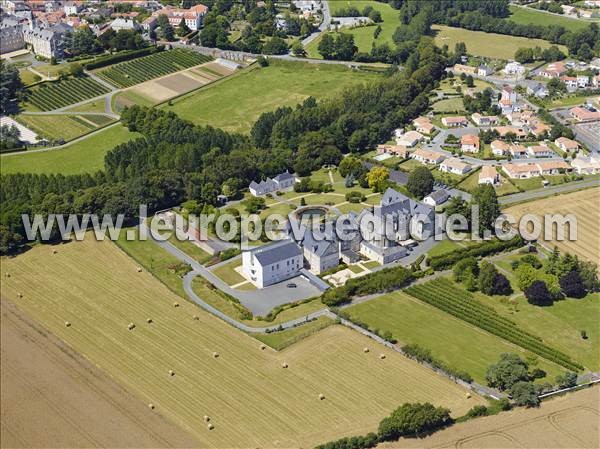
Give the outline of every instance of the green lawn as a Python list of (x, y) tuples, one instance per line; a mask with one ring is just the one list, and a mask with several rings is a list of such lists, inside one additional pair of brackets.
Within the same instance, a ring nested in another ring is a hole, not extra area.
[(456, 97), (444, 99), (437, 102), (432, 105), (434, 112), (439, 113), (464, 113), (465, 111), (462, 97), (456, 96)]
[(585, 28), (589, 26), (590, 22), (573, 18), (565, 17), (558, 15), (549, 14), (530, 8), (526, 8), (514, 6), (509, 6), (511, 13), (510, 20), (516, 23), (526, 25), (530, 24), (547, 26), (552, 25), (559, 25), (570, 31), (577, 31)]
[(471, 240), (456, 241), (448, 239), (444, 239), (435, 245), (427, 254), (428, 257), (433, 257), (452, 252), (458, 249), (466, 247), (472, 244)]
[(538, 189), (543, 187), (542, 182), (542, 177), (533, 177), (528, 179), (511, 179), (511, 182), (515, 185), (522, 191), (526, 191), (531, 190)]
[(282, 331), (265, 334), (252, 334), (253, 337), (261, 341), (272, 348), (277, 350), (281, 350), (290, 345), (307, 337), (312, 334), (333, 324), (333, 320), (327, 317), (322, 316), (311, 322), (297, 327)]
[(229, 131), (248, 132), (254, 122), (261, 113), (273, 110), (281, 106), (294, 106), (309, 96), (320, 98), (334, 95), (349, 85), (373, 80), (382, 76), (370, 72), (354, 71), (340, 65), (323, 65), (295, 62), (271, 61), (270, 66), (263, 68), (254, 66), (174, 101), (172, 106), (164, 105), (163, 107), (173, 111), (183, 118), (198, 124), (209, 124)]
[[(485, 384), (485, 373), (489, 365), (497, 361), (501, 353), (511, 352), (526, 356), (528, 352), (497, 337), (487, 333), (449, 315), (440, 310), (419, 301), (401, 292), (395, 292), (345, 309), (354, 317), (381, 331), (390, 331), (400, 344), (417, 344), (430, 350), (434, 357), (458, 369), (465, 370), (478, 382)], [(559, 367), (550, 362), (540, 361), (538, 366), (550, 374), (549, 380), (553, 381), (555, 375), (562, 371)]]
[(222, 280), (231, 286), (243, 282), (247, 280), (241, 275), (235, 269), (241, 266), (241, 259), (237, 259), (233, 261), (222, 265), (212, 270), (213, 274), (214, 274)]
[[(518, 48), (532, 48), (536, 46), (543, 48), (547, 48), (552, 45), (550, 42), (539, 39), (535, 39), (475, 31), (438, 25), (434, 25), (432, 28), (437, 31), (435, 41), (438, 46), (448, 45), (450, 49), (454, 49), (456, 43), (463, 42), (466, 44), (468, 53), (477, 56), (482, 56), (491, 58), (512, 59), (515, 53)], [(559, 46), (563, 52), (568, 53), (564, 46)]]
[(138, 137), (138, 134), (130, 132), (124, 126), (116, 125), (101, 131), (89, 137), (60, 149), (34, 153), (24, 153), (7, 156), (2, 156), (1, 170), (2, 174), (17, 173), (36, 173), (41, 174), (60, 173), (65, 175), (94, 172), (103, 168), (105, 154), (119, 144)]
[(30, 85), (37, 82), (41, 80), (41, 78), (26, 68), (24, 68), (19, 70), (19, 76), (23, 84), (26, 86)]
[[(381, 13), (383, 21), (381, 24), (382, 31), (376, 40), (374, 37), (374, 33), (376, 26), (359, 27), (354, 29), (344, 28), (340, 30), (344, 33), (350, 33), (354, 35), (356, 45), (360, 52), (370, 52), (374, 41), (378, 46), (387, 43), (393, 46), (393, 34), (400, 23), (399, 18), (399, 11), (394, 9), (387, 4), (376, 1), (367, 1), (361, 0), (343, 1), (329, 2), (332, 16), (336, 13), (337, 10), (349, 6), (353, 6), (362, 11), (365, 6), (370, 5)], [(318, 52), (318, 45), (321, 39), (317, 38), (306, 47), (309, 57), (314, 58), (323, 59)]]
[(72, 140), (97, 128), (97, 127), (78, 117), (66, 115), (27, 115), (21, 114), (16, 117), (16, 120), (39, 135), (49, 140), (56, 140), (63, 139), (66, 141)]
[[(457, 187), (468, 192), (472, 192), (479, 185), (478, 183), (480, 170), (475, 170), (460, 183)], [(501, 174), (501, 184), (496, 187), (496, 192), (498, 196), (501, 196), (519, 192), (519, 190), (504, 177)]]
[(191, 241), (177, 239), (175, 233), (170, 237), (169, 241), (174, 245), (201, 264), (205, 264), (213, 259), (213, 256), (212, 256)]

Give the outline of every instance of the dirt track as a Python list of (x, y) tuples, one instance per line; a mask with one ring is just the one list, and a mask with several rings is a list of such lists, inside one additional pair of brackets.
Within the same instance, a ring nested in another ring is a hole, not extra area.
[(600, 387), (596, 386), (543, 402), (540, 408), (521, 409), (489, 417), (476, 419), (453, 426), (423, 439), (402, 439), (398, 442), (378, 446), (379, 449), (406, 448), (536, 448), (562, 448), (569, 449), (596, 448), (600, 447)]
[(21, 312), (9, 301), (1, 300), (0, 304), (1, 310), (1, 363), (0, 444), (1, 448), (24, 447), (185, 447), (198, 446), (198, 442), (181, 429), (153, 411), (118, 385), (109, 377)]

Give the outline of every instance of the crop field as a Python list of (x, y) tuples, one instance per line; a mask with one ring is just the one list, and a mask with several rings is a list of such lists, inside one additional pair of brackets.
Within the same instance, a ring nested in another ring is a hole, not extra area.
[(561, 251), (570, 253), (594, 262), (600, 265), (600, 238), (598, 234), (598, 224), (600, 220), (600, 204), (598, 200), (600, 193), (600, 187), (557, 196), (550, 197), (510, 207), (503, 211), (515, 216), (518, 221), (522, 215), (536, 211), (540, 214), (574, 214), (577, 220), (577, 240), (573, 241), (566, 240), (558, 241), (555, 234), (551, 241), (541, 241), (544, 245), (552, 247), (557, 246)]
[(16, 119), (25, 126), (34, 131), (39, 135), (47, 139), (52, 140), (65, 139), (63, 140), (68, 141), (108, 124), (115, 120), (107, 116), (101, 115), (91, 115), (79, 116), (75, 114), (71, 115), (28, 115), (20, 114)]
[(371, 72), (353, 71), (344, 66), (312, 64), (303, 62), (271, 61), (269, 66), (262, 68), (255, 66), (243, 71), (239, 71), (233, 75), (173, 101), (173, 106), (164, 106), (181, 117), (197, 124), (214, 126), (230, 131), (248, 133), (252, 125), (261, 113), (273, 110), (281, 106), (293, 106), (301, 102), (309, 96), (313, 96), (318, 99), (334, 95), (350, 85), (369, 82), (382, 76)]
[[(490, 364), (496, 363), (502, 353), (516, 353), (524, 357), (532, 354), (504, 340), (479, 329), (438, 309), (401, 292), (396, 292), (346, 308), (351, 317), (369, 325), (369, 327), (391, 332), (400, 345), (409, 344), (416, 344), (430, 350), (435, 358), (444, 362), (456, 369), (463, 370), (470, 374), (477, 383), (485, 384), (485, 373)], [(546, 380), (553, 380), (556, 375), (563, 371), (562, 367), (540, 359), (538, 366), (548, 373)]]
[[(68, 344), (145, 402), (154, 404), (158, 412), (197, 438), (206, 447), (309, 447), (335, 438), (374, 431), (380, 419), (403, 402), (429, 402), (451, 408), (454, 416), (464, 414), (471, 406), (485, 402), (477, 396), (466, 398), (465, 390), (447, 379), (347, 328), (334, 325), (279, 352), (269, 349), (261, 350), (258, 341), (242, 333), (176, 295), (145, 271), (138, 272), (136, 264), (113, 244), (88, 240), (55, 246), (56, 254), (47, 246), (38, 246), (19, 256), (2, 260), (3, 272), (11, 275), (2, 281), (1, 294)], [(209, 416), (214, 429), (208, 430), (203, 415)], [(370, 353), (363, 353), (363, 347), (371, 347)], [(128, 331), (128, 323), (134, 323), (136, 327)]]
[[(368, 5), (379, 11), (384, 22), (380, 23), (382, 30), (376, 40), (373, 35), (377, 25), (373, 26), (359, 27), (351, 29), (346, 27), (341, 29), (341, 32), (354, 35), (355, 43), (360, 52), (370, 52), (373, 43), (379, 46), (385, 43), (392, 45), (393, 41), (392, 36), (396, 29), (400, 24), (399, 15), (399, 11), (392, 8), (390, 5), (376, 1), (360, 0), (347, 1), (340, 1), (330, 2), (330, 8), (332, 16), (340, 9), (349, 6), (353, 6), (357, 8), (362, 12), (363, 8)], [(323, 58), (318, 52), (318, 45), (321, 38), (317, 38), (308, 45), (306, 49), (309, 57), (319, 59)]]
[(423, 438), (403, 438), (398, 442), (379, 445), (379, 449), (406, 448), (476, 448), (481, 449), (504, 448), (554, 448), (559, 449), (587, 448), (591, 449), (600, 447), (599, 435), (600, 395), (600, 387), (596, 386), (543, 401), (540, 407), (532, 408), (522, 408), (490, 417), (479, 418), (456, 424)]
[[(437, 32), (435, 40), (437, 46), (449, 45), (450, 50), (454, 48), (456, 43), (461, 42), (465, 42), (468, 54), (492, 58), (513, 59), (514, 55), (518, 48), (532, 48), (538, 46), (542, 48), (549, 48), (552, 44), (548, 41), (537, 39), (533, 39), (476, 31), (439, 25), (435, 25), (431, 27)], [(568, 53), (564, 46), (558, 45), (563, 52)]]
[(18, 173), (34, 173), (41, 174), (60, 173), (66, 175), (84, 173), (91, 173), (104, 168), (104, 157), (106, 153), (117, 145), (140, 136), (139, 134), (131, 132), (120, 124), (115, 124), (104, 129), (95, 134), (61, 148), (42, 152), (24, 152), (11, 155), (1, 155), (1, 174)]
[(520, 7), (512, 5), (509, 6), (511, 13), (508, 19), (509, 20), (518, 24), (527, 25), (531, 24), (536, 25), (548, 26), (553, 25), (561, 26), (570, 31), (577, 31), (589, 27), (591, 22), (574, 18), (566, 17), (554, 14), (550, 14), (527, 7)]
[(116, 64), (100, 70), (95, 73), (108, 82), (120, 88), (129, 87), (143, 82), (210, 61), (212, 58), (192, 51), (180, 49), (161, 52), (146, 56), (137, 59)]
[(575, 371), (580, 370), (581, 366), (567, 355), (545, 344), (542, 339), (521, 329), (514, 321), (497, 313), (494, 308), (474, 298), (472, 294), (454, 285), (449, 279), (440, 278), (423, 284), (410, 287), (405, 291), (410, 295), (451, 315), (532, 352), (548, 360)]
[(26, 106), (30, 105), (42, 111), (50, 111), (89, 99), (109, 92), (108, 88), (89, 77), (78, 77), (52, 82), (48, 82), (40, 84), (26, 90), (27, 98)]

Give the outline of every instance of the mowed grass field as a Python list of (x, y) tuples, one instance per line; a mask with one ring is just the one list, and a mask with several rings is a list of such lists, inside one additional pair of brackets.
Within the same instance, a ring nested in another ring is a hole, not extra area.
[(61, 115), (26, 115), (22, 114), (17, 116), (17, 120), (25, 126), (46, 139), (53, 140), (63, 139), (68, 141), (90, 132), (115, 120), (105, 115)]
[[(334, 1), (329, 1), (330, 10), (333, 17), (336, 13), (340, 9), (350, 6), (356, 7), (361, 13), (365, 6), (371, 6), (380, 12), (382, 16), (383, 22), (379, 24), (382, 30), (376, 40), (374, 37), (374, 32), (377, 26), (358, 27), (353, 29), (347, 28), (340, 28), (341, 32), (354, 35), (355, 43), (360, 52), (370, 52), (373, 42), (378, 46), (387, 43), (393, 46), (393, 34), (400, 23), (398, 10), (393, 9), (390, 5), (376, 1), (360, 0), (338, 0)], [(306, 49), (309, 57), (319, 59), (323, 59), (318, 50), (318, 45), (321, 39), (317, 38), (308, 45)]]
[[(443, 361), (453, 367), (468, 372), (477, 382), (485, 384), (485, 374), (488, 366), (496, 362), (502, 353), (510, 352), (519, 354), (523, 357), (531, 354), (523, 349), (473, 326), (402, 292), (395, 292), (370, 301), (361, 303), (346, 309), (352, 317), (369, 324), (369, 327), (391, 332), (401, 345), (408, 344), (417, 344), (430, 350), (435, 358)], [(541, 359), (538, 366), (550, 374), (549, 379), (553, 380), (555, 375), (563, 371), (562, 367)]]
[[(205, 447), (309, 447), (339, 437), (374, 431), (380, 419), (404, 402), (427, 401), (450, 408), (456, 417), (484, 401), (479, 397), (466, 398), (465, 389), (351, 330), (340, 326), (332, 326), (280, 352), (259, 349), (260, 343), (177, 296), (146, 272), (138, 272), (135, 263), (111, 242), (86, 241), (59, 245), (55, 255), (49, 246), (38, 246), (20, 256), (2, 261), (3, 273), (11, 273), (1, 284), (2, 297), (13, 302), (147, 403), (154, 403), (157, 411), (197, 437)], [(208, 431), (203, 415), (209, 415), (215, 428)], [(131, 321), (137, 327), (130, 331), (127, 327)], [(383, 361), (379, 357), (380, 352), (387, 356)], [(318, 400), (321, 392), (327, 399)], [(373, 350), (363, 353), (364, 346)]]
[(281, 106), (294, 106), (309, 96), (320, 98), (333, 95), (350, 85), (373, 80), (381, 76), (370, 72), (354, 71), (342, 66), (313, 64), (298, 62), (271, 61), (268, 67), (262, 68), (255, 66), (237, 73), (226, 79), (222, 80), (174, 101), (172, 106), (165, 105), (164, 107), (177, 113), (180, 117), (202, 125), (209, 125), (227, 130), (248, 133), (252, 125), (261, 113), (273, 110)]
[(106, 153), (117, 145), (138, 137), (138, 133), (133, 133), (121, 125), (117, 124), (106, 128), (91, 136), (62, 148), (41, 152), (27, 152), (11, 155), (3, 155), (0, 164), (2, 174), (19, 173), (30, 173), (43, 174), (60, 173), (64, 175), (95, 172), (104, 168), (104, 157)]
[[(552, 44), (548, 41), (537, 39), (533, 39), (476, 31), (472, 31), (460, 28), (456, 28), (439, 25), (435, 25), (431, 27), (437, 32), (435, 39), (435, 43), (440, 47), (447, 44), (450, 49), (454, 49), (456, 43), (461, 42), (465, 42), (468, 54), (492, 58), (509, 59), (513, 59), (516, 51), (520, 48), (532, 48), (538, 46), (542, 48), (549, 48)], [(563, 52), (568, 53), (566, 47), (560, 45), (558, 46)]]
[(545, 246), (552, 247), (556, 246), (563, 252), (567, 252), (593, 262), (600, 265), (600, 238), (598, 234), (598, 228), (600, 221), (600, 188), (593, 188), (572, 193), (550, 197), (509, 207), (502, 212), (512, 214), (518, 221), (524, 214), (534, 213), (543, 218), (543, 214), (573, 214), (577, 220), (577, 241), (557, 241), (555, 233), (552, 240), (544, 241), (543, 236), (539, 239)]
[(511, 5), (509, 8), (512, 15), (507, 19), (516, 23), (526, 25), (530, 24), (547, 26), (554, 25), (561, 26), (570, 31), (577, 31), (589, 27), (591, 22), (587, 21), (558, 15), (554, 14), (550, 14), (530, 8)]

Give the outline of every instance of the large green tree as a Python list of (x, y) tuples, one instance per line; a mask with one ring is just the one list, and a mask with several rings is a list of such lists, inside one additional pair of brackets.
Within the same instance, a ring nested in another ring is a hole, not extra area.
[(475, 188), (472, 194), (472, 204), (479, 207), (479, 231), (481, 235), (486, 230), (493, 230), (496, 219), (500, 216), (501, 212), (496, 192), (493, 186), (489, 184), (484, 184)]
[(500, 355), (500, 359), (496, 364), (490, 365), (486, 373), (486, 379), (489, 386), (498, 388), (501, 390), (509, 390), (515, 383), (522, 381), (528, 381), (529, 379), (527, 363), (516, 354), (510, 353), (505, 353)]
[(409, 175), (407, 185), (408, 191), (417, 198), (421, 199), (432, 192), (434, 184), (434, 179), (430, 170), (427, 167), (421, 166), (414, 169)]
[(0, 60), (0, 113), (4, 114), (10, 108), (12, 103), (16, 98), (18, 92), (22, 89), (22, 85), (17, 68), (14, 65), (6, 63), (4, 60)]

